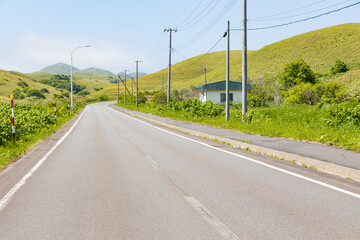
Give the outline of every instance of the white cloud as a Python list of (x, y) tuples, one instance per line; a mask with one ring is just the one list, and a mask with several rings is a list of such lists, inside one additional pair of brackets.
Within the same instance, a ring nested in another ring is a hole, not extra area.
[(62, 36), (47, 35), (29, 32), (22, 34), (15, 45), (16, 49), (14, 52), (17, 60), (25, 64), (28, 63), (32, 66), (37, 66), (37, 69), (33, 69), (33, 71), (37, 70), (48, 65), (60, 62), (70, 64), (70, 60), (71, 52), (75, 47), (85, 45), (91, 45), (91, 48), (75, 50), (73, 57), (74, 65), (79, 68), (96, 67), (107, 69), (116, 73), (126, 68), (134, 68), (134, 62), (139, 56), (144, 55), (139, 51), (126, 46), (120, 42), (115, 40), (101, 39), (93, 39), (89, 41), (82, 39), (72, 39)]

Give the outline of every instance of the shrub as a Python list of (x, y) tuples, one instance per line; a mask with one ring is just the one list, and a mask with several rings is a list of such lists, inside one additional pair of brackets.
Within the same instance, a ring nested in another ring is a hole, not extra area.
[(301, 83), (294, 87), (290, 90), (287, 92), (283, 92), (283, 95), (285, 99), (285, 103), (296, 104), (304, 104), (313, 105), (317, 104), (320, 100), (317, 94), (316, 93), (314, 86), (310, 83)]
[(331, 69), (331, 74), (334, 75), (338, 73), (342, 73), (348, 71), (348, 68), (346, 64), (340, 60), (337, 60), (335, 64)]
[(45, 88), (43, 88), (39, 91), (42, 93), (49, 93), (49, 91)]
[(310, 83), (314, 84), (316, 82), (316, 78), (314, 73), (311, 69), (311, 67), (302, 59), (300, 58), (296, 60), (285, 65), (284, 69), (283, 70), (278, 76), (278, 80), (281, 86), (281, 90), (286, 90), (290, 89), (298, 84), (303, 83)]
[(355, 106), (347, 105), (347, 102), (342, 104), (331, 106), (328, 110), (328, 112), (329, 116), (325, 119), (325, 123), (329, 125), (336, 126), (343, 124), (349, 124), (351, 125), (360, 126), (360, 103)]
[(14, 99), (23, 99), (25, 98), (24, 94), (21, 93), (20, 89), (17, 88), (12, 91), (12, 92)]
[(108, 96), (104, 95), (100, 95), (99, 97), (98, 95), (98, 100), (101, 101), (109, 101), (110, 99)]
[(78, 91), (77, 95), (89, 95), (90, 93), (90, 92), (86, 90), (83, 90), (79, 92)]
[(41, 98), (45, 99), (45, 96), (44, 95), (40, 90), (36, 89), (28, 88), (30, 89), (26, 89), (26, 96), (29, 97), (33, 96), (39, 99)]
[(156, 104), (161, 105), (165, 105), (167, 102), (167, 94), (164, 92), (161, 92), (157, 93), (154, 95), (153, 102)]
[(20, 82), (16, 82), (18, 83), (16, 84), (22, 88), (24, 88), (29, 87), (27, 83), (20, 79), (19, 78)]

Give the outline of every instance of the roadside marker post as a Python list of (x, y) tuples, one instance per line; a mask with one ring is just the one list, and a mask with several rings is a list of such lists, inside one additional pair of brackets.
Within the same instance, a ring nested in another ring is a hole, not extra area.
[(70, 117), (70, 102), (68, 100), (68, 114)]
[(57, 121), (56, 110), (56, 101), (54, 101), (54, 113), (55, 123)]
[(11, 106), (12, 122), (12, 138), (14, 144), (15, 142), (15, 126), (14, 122), (15, 124), (14, 117), (14, 106), (13, 95), (10, 96), (11, 100)]

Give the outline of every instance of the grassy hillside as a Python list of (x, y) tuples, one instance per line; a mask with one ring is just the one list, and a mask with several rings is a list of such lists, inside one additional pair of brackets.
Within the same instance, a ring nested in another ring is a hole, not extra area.
[(39, 90), (45, 88), (49, 91), (49, 93), (45, 93), (46, 98), (53, 96), (54, 93), (59, 94), (60, 92), (54, 88), (50, 86), (46, 85), (36, 82), (29, 78), (24, 74), (15, 72), (10, 72), (2, 70), (0, 70), (0, 101), (8, 101), (10, 95), (12, 95), (12, 91), (17, 88), (22, 89), (21, 85), (24, 86), (23, 82), (27, 84), (29, 88), (33, 88)]
[[(40, 72), (44, 73), (59, 74), (69, 74), (70, 72), (71, 66), (67, 64), (62, 63), (58, 63), (46, 67), (40, 70)], [(79, 69), (75, 67), (73, 67), (73, 71), (75, 72), (80, 70)]]
[[(357, 70), (360, 66), (360, 23), (353, 23), (335, 26), (303, 34), (266, 46), (259, 50), (248, 52), (248, 75), (250, 80), (259, 78), (259, 74), (271, 79), (275, 79), (277, 74), (282, 71), (285, 64), (290, 62), (299, 57), (303, 58), (312, 68), (316, 73), (328, 73), (338, 58), (345, 62), (351, 70)], [(172, 89), (188, 88), (192, 85), (199, 85), (204, 83), (203, 68), (205, 65), (207, 69), (207, 81), (212, 82), (224, 80), (226, 75), (226, 53), (223, 51), (208, 54), (204, 57), (200, 55), (176, 64), (172, 68)], [(168, 69), (164, 69), (158, 72), (144, 76), (139, 79), (139, 88), (145, 90), (160, 90), (162, 81), (161, 77), (165, 76), (165, 84), (167, 81)], [(236, 80), (240, 81), (242, 73), (242, 62), (241, 51), (232, 51), (231, 56), (231, 72), (230, 76), (231, 80)], [(114, 87), (102, 91), (103, 94), (108, 94), (111, 96), (118, 90)], [(348, 77), (352, 76), (351, 81), (359, 72), (353, 72)]]
[[(85, 90), (90, 92), (91, 93), (96, 92), (96, 89), (108, 88), (109, 87), (113, 85), (113, 84), (109, 82), (109, 75), (104, 75), (88, 73), (75, 73), (73, 76), (74, 82), (76, 82), (76, 84), (85, 85), (86, 89)], [(23, 74), (25, 75), (32, 79), (36, 80), (49, 79), (53, 76), (53, 74), (36, 72), (36, 73)]]
[(105, 70), (93, 67), (89, 68), (82, 70), (76, 72), (81, 73), (87, 73), (101, 75), (115, 75), (112, 72)]
[[(226, 62), (225, 58), (227, 53), (223, 51), (208, 54), (204, 58), (204, 55), (200, 55), (179, 63), (172, 65), (172, 89), (188, 88), (192, 85), (196, 85), (204, 83), (204, 67), (206, 67), (207, 75), (211, 72), (223, 66), (225, 66)], [(164, 77), (164, 88), (166, 88), (168, 72), (168, 69), (164, 69), (160, 71), (140, 78), (139, 79), (139, 89), (152, 91), (153, 90), (160, 90), (162, 87), (162, 77)], [(113, 97), (117, 97), (117, 85), (116, 85), (96, 93), (96, 95), (103, 94)], [(241, 58), (241, 51), (232, 51), (230, 56), (232, 62), (240, 58)], [(120, 92), (124, 92), (123, 84), (120, 84)], [(214, 80), (208, 78), (209, 81)], [(193, 80), (198, 77), (198, 79)]]

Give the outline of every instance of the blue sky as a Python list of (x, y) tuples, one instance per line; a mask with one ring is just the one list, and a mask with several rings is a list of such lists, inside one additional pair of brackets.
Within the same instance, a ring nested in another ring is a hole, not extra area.
[[(144, 72), (151, 73), (167, 67), (168, 61), (168, 33), (163, 32), (164, 28), (171, 27), (180, 29), (173, 36), (173, 63), (207, 52), (221, 37), (226, 29), (227, 20), (231, 20), (231, 28), (241, 28), (242, 16), (242, 0), (183, 0), (175, 1), (155, 0), (151, 1), (139, 0), (120, 1), (110, 0), (97, 1), (93, 0), (61, 0), (0, 0), (0, 25), (1, 29), (0, 46), (0, 69), (13, 70), (24, 72), (35, 72), (48, 65), (61, 62), (70, 64), (70, 55), (73, 48), (88, 44), (93, 47), (76, 50), (74, 54), (74, 66), (79, 68), (98, 67), (117, 73), (126, 69), (134, 71), (135, 67), (134, 60), (143, 60), (139, 70)], [(248, 24), (249, 28), (268, 26), (290, 22), (324, 13), (358, 2), (354, 0), (304, 0), (300, 1), (278, 0), (269, 1), (265, 0), (253, 0), (248, 2)], [(327, 27), (345, 23), (360, 23), (360, 4), (350, 8), (312, 20), (284, 27), (248, 32), (248, 49), (257, 50), (269, 44), (303, 33)], [(231, 41), (231, 49), (237, 50), (241, 49), (242, 33), (233, 31)], [(213, 51), (225, 50), (225, 41), (223, 40)]]

